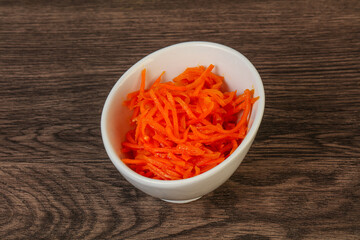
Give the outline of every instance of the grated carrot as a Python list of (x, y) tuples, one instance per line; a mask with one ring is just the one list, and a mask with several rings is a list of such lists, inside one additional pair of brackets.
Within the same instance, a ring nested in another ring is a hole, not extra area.
[(208, 171), (222, 162), (235, 151), (242, 141), (248, 129), (248, 123), (253, 105), (259, 97), (254, 97), (254, 90), (245, 90), (243, 94), (237, 95), (237, 91), (231, 92), (220, 91), (225, 78), (212, 73), (214, 65), (210, 64), (207, 68), (203, 66), (188, 68), (171, 82), (161, 83), (163, 72), (149, 89), (145, 89), (146, 72), (145, 68), (141, 73), (141, 81), (140, 90), (127, 94), (127, 100), (123, 103), (133, 112), (130, 124), (135, 125), (134, 129), (127, 132), (125, 140), (122, 144), (122, 151), (127, 157), (121, 160), (137, 173), (149, 178), (165, 180), (178, 180), (193, 177)]

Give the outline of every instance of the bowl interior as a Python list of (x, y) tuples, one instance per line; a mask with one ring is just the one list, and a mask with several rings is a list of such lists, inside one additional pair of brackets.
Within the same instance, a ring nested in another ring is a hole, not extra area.
[(146, 88), (150, 86), (161, 73), (165, 71), (163, 80), (170, 81), (175, 77), (181, 73), (188, 67), (192, 67), (202, 65), (206, 67), (211, 64), (215, 65), (213, 72), (222, 76), (224, 76), (227, 89), (231, 91), (237, 90), (240, 94), (246, 89), (255, 89), (255, 96), (260, 96), (260, 100), (254, 104), (249, 124), (249, 130), (257, 117), (258, 126), (261, 120), (264, 106), (264, 91), (260, 77), (253, 65), (242, 55), (236, 51), (223, 45), (205, 42), (189, 42), (175, 45), (162, 49), (151, 54), (141, 60), (128, 70), (118, 81), (110, 93), (104, 107), (102, 119), (102, 131), (106, 131), (103, 135), (105, 145), (108, 144), (115, 154), (118, 159), (124, 157), (121, 151), (121, 143), (125, 138), (125, 134), (130, 128), (129, 120), (132, 114), (123, 103), (128, 93), (138, 90), (140, 86), (141, 73), (142, 69), (147, 68), (146, 79)]

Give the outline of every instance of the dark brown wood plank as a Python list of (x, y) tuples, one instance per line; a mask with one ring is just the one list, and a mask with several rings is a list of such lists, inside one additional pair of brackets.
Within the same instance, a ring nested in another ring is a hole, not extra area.
[[(0, 1), (0, 239), (358, 239), (360, 235), (360, 18), (360, 2), (355, 0), (339, 1), (188, 1), (176, 2), (160, 1), (77, 1)], [(264, 118), (256, 140), (240, 168), (223, 186), (199, 200), (185, 205), (175, 205), (155, 199), (135, 189), (119, 174), (106, 155), (101, 139), (100, 128), (101, 110), (107, 95), (118, 78), (139, 59), (158, 49), (175, 43), (194, 40), (212, 41), (227, 45), (241, 52), (251, 60), (260, 72), (266, 91), (266, 108)]]

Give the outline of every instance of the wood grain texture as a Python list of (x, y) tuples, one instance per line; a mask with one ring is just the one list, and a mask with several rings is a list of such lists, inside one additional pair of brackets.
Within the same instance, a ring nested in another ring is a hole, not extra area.
[[(359, 239), (360, 231), (360, 2), (355, 0), (341, 1), (186, 1), (180, 3), (169, 1), (38, 1), (0, 1), (0, 239)], [(139, 59), (160, 48), (179, 42), (194, 40), (212, 41), (227, 45), (241, 52), (255, 64), (264, 82), (266, 97), (265, 115), (254, 144), (239, 169), (223, 186), (199, 200), (185, 205), (175, 205), (150, 197), (134, 188), (117, 172), (104, 151), (100, 133), (100, 114), (107, 95), (118, 78)]]

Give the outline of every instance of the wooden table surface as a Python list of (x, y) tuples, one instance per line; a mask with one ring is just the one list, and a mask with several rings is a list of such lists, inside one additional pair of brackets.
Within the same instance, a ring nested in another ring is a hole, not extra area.
[[(181, 1), (75, 1), (0, 1), (0, 239), (360, 239), (360, 16), (360, 4), (358, 0), (338, 1)], [(254, 64), (263, 79), (266, 96), (266, 107), (263, 121), (253, 145), (243, 162), (232, 177), (221, 187), (197, 201), (182, 205), (167, 203), (149, 196), (136, 189), (121, 176), (108, 158), (102, 143), (100, 129), (100, 115), (107, 95), (120, 76), (133, 64), (151, 52), (172, 44), (194, 40), (210, 41), (224, 44), (241, 52)]]

